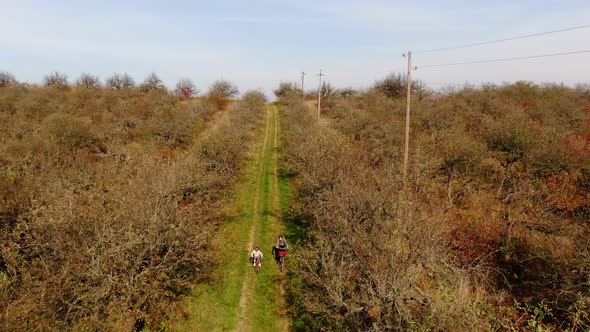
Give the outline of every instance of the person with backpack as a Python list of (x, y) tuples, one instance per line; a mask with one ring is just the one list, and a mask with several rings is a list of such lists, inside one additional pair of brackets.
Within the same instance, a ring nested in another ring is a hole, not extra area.
[(271, 255), (274, 255), (275, 261), (278, 265), (279, 263), (280, 258), (278, 249), (276, 245), (273, 245), (271, 253), (273, 254)]
[(282, 250), (286, 251), (288, 249), (288, 245), (283, 235), (279, 235), (278, 238), (276, 248), (277, 246), (278, 250)]
[(288, 245), (283, 235), (279, 235), (276, 246), (273, 247), (273, 252), (275, 255), (275, 259), (277, 263), (280, 267), (282, 272), (282, 270), (284, 261), (286, 256), (286, 252), (288, 248)]

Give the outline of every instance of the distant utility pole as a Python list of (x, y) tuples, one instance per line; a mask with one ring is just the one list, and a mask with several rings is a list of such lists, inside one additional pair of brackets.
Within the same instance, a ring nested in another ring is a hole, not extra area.
[(411, 97), (412, 69), (412, 65), (411, 50), (409, 50), (407, 56), (408, 60), (407, 89), (407, 100), (406, 119), (405, 138), (405, 142), (404, 161), (403, 168), (404, 182), (407, 175), (408, 170), (409, 148), (410, 123), (410, 113)]
[(320, 68), (320, 73), (318, 74), (319, 78), (318, 95), (318, 109), (317, 111), (318, 121), (320, 120), (321, 104), (321, 96), (322, 80), (322, 76), (325, 76), (325, 74), (323, 74), (321, 69)]
[(305, 72), (302, 71), (301, 74), (301, 88), (302, 94), (305, 94), (304, 87), (304, 82)]

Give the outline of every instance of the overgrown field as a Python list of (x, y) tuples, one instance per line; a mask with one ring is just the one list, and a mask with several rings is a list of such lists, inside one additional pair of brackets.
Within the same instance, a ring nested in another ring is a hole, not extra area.
[(514, 84), (434, 93), (419, 86), (412, 108), (410, 170), (404, 185), (402, 166), (405, 118), (404, 81), (395, 78), (377, 83), (374, 89), (363, 92), (325, 88), (324, 119), (318, 124), (298, 93), (285, 84), (277, 91), (282, 107), (284, 154), (282, 175), (294, 185), (294, 202), (288, 217), (289, 236), (297, 242), (297, 250), (292, 250), (289, 294), (295, 329), (300, 330), (421, 330), (425, 331), (544, 330), (587, 331), (590, 326), (590, 90), (582, 88), (573, 90), (557, 85), (539, 86), (524, 82)]
[(198, 280), (207, 276), (214, 264), (208, 245), (220, 217), (220, 206), (229, 195), (254, 133), (261, 120), (266, 100), (260, 92), (250, 92), (227, 110), (228, 114), (218, 118), (219, 109), (227, 106), (226, 95), (207, 99), (190, 98), (193, 91), (176, 97), (159, 87), (152, 89), (125, 87), (104, 89), (96, 86), (49, 84), (45, 87), (11, 84), (0, 88), (0, 330), (121, 330), (162, 329), (167, 318), (176, 313), (179, 296), (186, 294)]
[[(326, 83), (323, 87), (322, 121), (318, 122), (295, 84), (282, 84), (277, 91), (281, 122), (281, 185), (290, 184), (291, 206), (282, 213), (290, 246), (286, 287), (293, 329), (304, 331), (383, 331), (590, 330), (590, 89), (570, 89), (557, 85), (540, 86), (525, 82), (433, 93), (418, 83), (412, 107), (410, 165), (408, 177), (401, 176), (405, 119), (405, 83), (400, 75), (379, 81), (369, 91), (337, 90)], [(0, 330), (167, 330), (166, 322), (184, 311), (180, 301), (198, 281), (208, 278), (217, 260), (210, 244), (247, 153), (262, 122), (266, 101), (261, 92), (247, 92), (239, 102), (229, 102), (238, 90), (228, 82), (216, 82), (206, 98), (193, 98), (197, 88), (187, 79), (178, 83), (176, 96), (167, 92), (155, 74), (137, 88), (127, 75), (114, 75), (103, 89), (91, 75), (82, 76), (75, 86), (69, 86), (65, 78), (56, 73), (47, 76), (44, 88), (17, 83), (14, 79), (0, 81)]]

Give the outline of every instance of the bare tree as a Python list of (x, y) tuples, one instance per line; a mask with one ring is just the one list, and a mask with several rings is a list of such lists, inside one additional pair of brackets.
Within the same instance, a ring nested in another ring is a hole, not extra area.
[(302, 94), (301, 90), (295, 82), (281, 82), (278, 87), (274, 92), (275, 96), (280, 99), (294, 94)]
[(89, 89), (99, 88), (101, 85), (99, 78), (97, 76), (89, 74), (90, 73), (82, 73), (78, 79), (75, 84), (78, 87)]
[(359, 94), (359, 92), (353, 88), (351, 87), (347, 88), (345, 88), (337, 90), (336, 93), (341, 96), (344, 97), (351, 97)]
[(68, 80), (68, 76), (59, 72), (56, 71), (46, 75), (43, 80), (45, 86), (60, 86), (64, 87), (69, 85)]
[(334, 94), (336, 90), (333, 85), (327, 82), (323, 82), (321, 88), (321, 94), (322, 98), (327, 98), (333, 95)]
[(239, 92), (238, 88), (235, 85), (228, 81), (224, 80), (219, 80), (215, 82), (214, 82), (210, 88), (209, 91), (209, 95), (218, 95), (224, 98), (233, 98), (237, 96)]
[(218, 107), (218, 109), (222, 109), (226, 107), (229, 102), (229, 99), (234, 98), (238, 95), (239, 91), (235, 85), (228, 81), (220, 80), (213, 83), (210, 88), (208, 93), (208, 97), (210, 101)]
[(255, 90), (250, 90), (243, 95), (241, 99), (241, 108), (242, 108), (248, 111), (257, 111), (263, 109), (265, 104), (267, 103), (267, 99), (263, 92)]
[(163, 82), (158, 76), (158, 75), (153, 72), (151, 72), (146, 78), (140, 86), (140, 91), (143, 92), (147, 92), (160, 89), (165, 89)]
[[(391, 73), (384, 78), (375, 82), (373, 88), (385, 96), (389, 98), (400, 98), (406, 96), (407, 86), (407, 76), (397, 73)], [(420, 95), (425, 92), (424, 86), (422, 82), (418, 81), (412, 80), (412, 93), (416, 93)]]
[(17, 82), (14, 76), (10, 73), (5, 71), (1, 71), (0, 74), (0, 88), (16, 84)]
[(121, 74), (115, 73), (115, 74), (106, 80), (106, 85), (109, 89), (116, 90), (120, 90), (134, 87), (135, 86), (135, 82), (131, 76), (129, 74), (125, 73)]
[(374, 87), (377, 91), (389, 98), (398, 98), (406, 95), (407, 83), (407, 79), (402, 74), (396, 73), (391, 73), (384, 78), (375, 82)]
[(196, 94), (197, 94), (198, 91), (196, 87), (190, 79), (186, 78), (179, 80), (175, 88), (175, 92), (180, 95), (186, 98), (188, 98)]

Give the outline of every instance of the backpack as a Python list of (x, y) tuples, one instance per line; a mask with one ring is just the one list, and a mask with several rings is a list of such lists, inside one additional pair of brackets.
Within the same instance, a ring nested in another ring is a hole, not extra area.
[(286, 240), (283, 239), (278, 241), (278, 245), (279, 249), (283, 250), (285, 249), (287, 245)]

